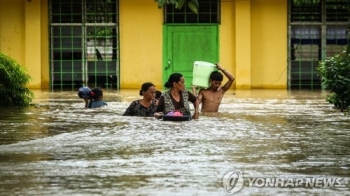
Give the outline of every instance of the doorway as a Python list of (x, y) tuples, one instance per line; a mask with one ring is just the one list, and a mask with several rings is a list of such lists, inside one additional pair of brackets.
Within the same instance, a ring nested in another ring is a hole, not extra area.
[(164, 32), (163, 37), (163, 81), (166, 82), (171, 74), (176, 72), (180, 73), (184, 76), (186, 88), (190, 88), (192, 81), (192, 74), (194, 61), (207, 61), (213, 63), (219, 62), (219, 37), (218, 35), (220, 19), (220, 1), (216, 0), (198, 0), (200, 6), (198, 10), (198, 14), (193, 13), (185, 4), (180, 10), (171, 5), (166, 5), (164, 9), (164, 19), (165, 23), (163, 28)]
[(171, 74), (176, 72), (180, 73), (184, 76), (185, 80), (185, 84), (188, 89), (191, 85), (192, 81), (192, 77), (193, 67), (194, 61), (205, 61), (214, 63), (218, 62), (218, 25), (210, 25), (176, 26), (178, 25), (173, 26), (169, 25), (170, 26), (165, 26), (165, 30), (166, 34), (165, 38), (164, 71), (164, 81), (166, 81)]

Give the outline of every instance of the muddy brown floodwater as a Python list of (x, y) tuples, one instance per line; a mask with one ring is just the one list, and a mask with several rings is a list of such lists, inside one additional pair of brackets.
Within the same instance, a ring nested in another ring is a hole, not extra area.
[[(59, 92), (35, 91), (34, 106), (23, 109), (1, 109), (0, 118), (0, 195), (188, 195), (226, 195), (235, 184), (229, 181), (229, 188), (223, 186), (223, 178), (227, 172), (241, 172), (240, 178), (243, 179), (243, 186), (236, 195), (349, 195), (350, 161), (350, 117), (345, 116), (325, 101), (327, 93), (322, 91), (248, 90), (229, 91), (224, 98), (218, 114), (201, 115), (200, 119), (187, 122), (173, 122), (141, 117), (125, 117), (121, 116), (132, 100), (139, 98), (137, 90), (121, 90), (116, 92), (106, 91), (104, 95), (108, 107), (97, 109), (84, 109), (82, 100), (78, 98), (76, 92)], [(275, 179), (278, 183), (267, 184)]]

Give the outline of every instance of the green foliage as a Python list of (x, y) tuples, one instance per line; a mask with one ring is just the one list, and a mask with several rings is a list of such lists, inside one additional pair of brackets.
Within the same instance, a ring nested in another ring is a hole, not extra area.
[[(336, 108), (341, 108), (341, 104), (339, 95), (333, 92), (329, 94), (326, 99), (329, 103), (333, 104)], [(348, 108), (346, 107), (350, 106), (350, 97), (345, 97), (343, 105), (344, 105), (344, 108)]]
[(193, 12), (197, 14), (198, 14), (198, 10), (199, 6), (198, 0), (156, 0), (154, 1), (158, 3), (158, 8), (162, 8), (165, 4), (173, 4), (177, 9), (181, 9), (186, 2), (187, 4), (187, 5), (191, 10)]
[(320, 2), (320, 0), (293, 0), (293, 4), (298, 5), (306, 5), (315, 4), (319, 4)]
[(335, 107), (340, 108), (342, 112), (350, 106), (350, 55), (346, 52), (330, 57), (327, 57), (324, 61), (319, 64), (318, 70), (320, 73), (322, 83), (327, 90), (330, 90), (331, 94), (328, 96), (327, 101), (335, 105)]
[(97, 28), (90, 31), (88, 31), (87, 36), (90, 38), (109, 38), (113, 36), (113, 34), (112, 29), (107, 27), (102, 27), (104, 28)]
[(11, 106), (18, 106), (23, 107), (28, 106), (32, 100), (34, 96), (33, 92), (28, 89), (25, 85), (28, 84), (31, 78), (26, 72), (25, 68), (17, 63), (15, 60), (4, 54), (0, 52), (0, 107)]

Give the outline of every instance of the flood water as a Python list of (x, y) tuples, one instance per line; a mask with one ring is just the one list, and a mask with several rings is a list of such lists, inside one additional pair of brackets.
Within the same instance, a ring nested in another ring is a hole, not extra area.
[[(109, 107), (94, 109), (84, 109), (84, 103), (78, 97), (76, 92), (59, 92), (35, 91), (34, 105), (24, 109), (1, 109), (0, 116), (0, 195), (227, 195), (223, 186), (223, 177), (227, 172), (240, 171), (244, 179), (244, 186), (236, 195), (349, 195), (350, 187), (348, 180), (350, 176), (350, 117), (345, 116), (325, 101), (326, 92), (316, 91), (256, 90), (240, 90), (227, 92), (223, 100), (219, 113), (201, 115), (199, 120), (180, 122), (163, 121), (151, 118), (121, 116), (131, 101), (140, 98), (137, 90), (121, 90), (113, 92), (105, 91), (104, 96)], [(310, 186), (280, 183), (275, 186), (265, 186), (263, 181), (272, 178), (287, 179), (336, 179), (337, 184), (326, 186), (322, 183)], [(255, 178), (261, 181), (248, 182)]]

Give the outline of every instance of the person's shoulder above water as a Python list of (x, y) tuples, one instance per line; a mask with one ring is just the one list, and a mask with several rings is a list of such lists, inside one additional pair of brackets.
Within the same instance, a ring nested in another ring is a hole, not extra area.
[(91, 90), (91, 94), (92, 94), (90, 103), (89, 108), (96, 108), (100, 107), (107, 106), (107, 104), (104, 100), (103, 102), (103, 92), (101, 88), (95, 88)]
[(170, 90), (165, 92), (164, 92), (161, 97), (159, 101), (158, 106), (156, 110), (155, 117), (159, 119), (161, 118), (161, 114), (167, 114), (170, 112), (176, 111), (180, 111), (183, 115), (191, 115), (190, 109), (189, 102), (192, 102), (195, 109), (195, 111), (192, 117), (194, 119), (198, 119), (198, 102), (196, 98), (192, 93), (188, 92), (185, 88), (185, 80), (182, 74), (180, 73), (172, 73), (169, 77), (167, 82), (165, 83), (164, 87)]
[(98, 101), (92, 101), (90, 108), (97, 108), (107, 106), (107, 103), (105, 101), (101, 100), (96, 100)]
[(157, 105), (156, 95), (158, 94), (160, 97), (159, 92), (161, 95), (161, 92), (156, 90), (154, 84), (150, 82), (145, 82), (147, 83), (143, 83), (140, 90), (139, 95), (142, 96), (142, 99), (134, 100), (125, 111), (122, 116), (138, 116), (149, 117), (154, 116), (154, 113), (156, 109)]

